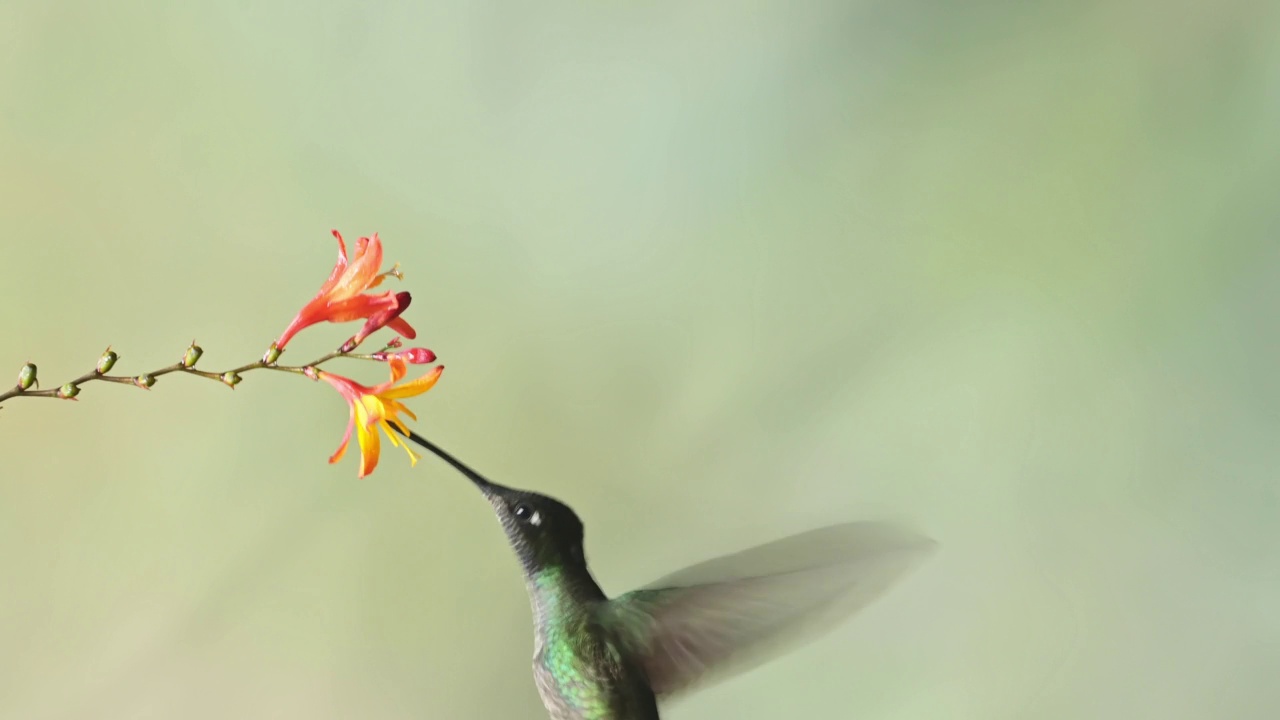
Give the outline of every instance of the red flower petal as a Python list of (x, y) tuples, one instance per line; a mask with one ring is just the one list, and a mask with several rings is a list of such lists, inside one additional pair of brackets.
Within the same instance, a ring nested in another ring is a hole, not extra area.
[(346, 268), (330, 291), (330, 295), (336, 299), (343, 299), (367, 290), (378, 274), (382, 263), (382, 245), (376, 233), (370, 238), (361, 238), (358, 244), (356, 257)]
[[(371, 334), (393, 322), (409, 307), (412, 298), (409, 292), (401, 292), (394, 295), (394, 304), (385, 305), (369, 316), (365, 324), (357, 334), (348, 344), (354, 346), (360, 343)], [(412, 338), (414, 335), (406, 335)]]

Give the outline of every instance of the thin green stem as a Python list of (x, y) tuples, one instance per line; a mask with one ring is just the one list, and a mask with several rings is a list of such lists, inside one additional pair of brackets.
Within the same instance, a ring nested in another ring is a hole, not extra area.
[[(68, 396), (64, 389), (70, 387), (77, 395), (81, 385), (94, 381), (131, 385), (149, 390), (156, 378), (175, 373), (190, 375), (217, 381), (233, 389), (243, 374), (257, 370), (266, 370), (296, 374), (315, 379), (316, 367), (338, 358), (378, 361), (386, 359), (375, 354), (363, 354), (347, 351), (338, 350), (326, 354), (308, 363), (300, 365), (282, 365), (263, 359), (221, 372), (213, 372), (196, 369), (193, 362), (189, 365), (182, 361), (150, 372), (134, 376), (112, 375), (93, 370), (55, 388), (38, 390), (24, 389), (19, 385), (0, 393), (0, 402), (15, 398), (42, 398), (75, 399), (74, 395)], [(385, 353), (395, 345), (388, 345), (380, 352)]]

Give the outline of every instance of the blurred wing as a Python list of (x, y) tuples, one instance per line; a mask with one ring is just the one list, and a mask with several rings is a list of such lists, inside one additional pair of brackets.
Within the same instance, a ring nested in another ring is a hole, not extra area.
[(850, 523), (811, 531), (688, 568), (610, 601), (603, 608), (608, 624), (617, 629), (621, 642), (641, 660), (656, 695), (662, 699), (744, 672), (811, 640), (874, 600), (933, 550), (935, 542), (886, 523)]

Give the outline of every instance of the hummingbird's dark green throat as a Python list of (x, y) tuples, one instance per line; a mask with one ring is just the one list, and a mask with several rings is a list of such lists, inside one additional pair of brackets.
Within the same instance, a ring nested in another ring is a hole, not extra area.
[(552, 497), (495, 484), (417, 433), (402, 432), (407, 438), (444, 460), (472, 481), (490, 503), (522, 565), (535, 623), (533, 673), (538, 692), (552, 720), (659, 720), (659, 704), (695, 688), (749, 670), (820, 635), (878, 597), (933, 550), (933, 541), (892, 524), (869, 522), (844, 523), (802, 533), (682, 570), (631, 592), (609, 598), (592, 578), (583, 549), (583, 525), (574, 510)]

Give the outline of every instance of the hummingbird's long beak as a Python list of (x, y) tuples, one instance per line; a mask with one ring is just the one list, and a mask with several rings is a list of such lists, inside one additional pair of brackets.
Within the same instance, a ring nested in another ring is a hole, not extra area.
[(510, 488), (492, 482), (429, 440), (412, 431), (405, 432), (393, 424), (393, 428), (408, 439), (419, 445), (446, 462), (473, 482), (486, 498), (491, 499), (508, 492), (513, 492)]

